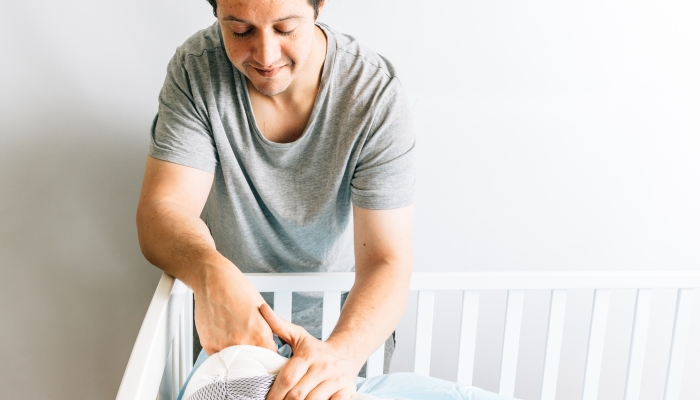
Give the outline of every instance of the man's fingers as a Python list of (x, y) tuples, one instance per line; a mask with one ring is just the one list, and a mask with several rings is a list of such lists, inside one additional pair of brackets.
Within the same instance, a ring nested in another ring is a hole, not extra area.
[[(325, 378), (322, 374), (322, 370), (310, 368), (293, 387), (289, 389), (284, 399), (287, 400), (315, 399), (319, 399), (322, 397), (309, 397), (311, 392), (317, 389), (321, 386)], [(331, 394), (338, 389), (330, 390), (326, 387), (327, 396), (322, 400), (328, 400)]]
[(355, 392), (355, 391), (349, 388), (344, 388), (338, 391), (330, 397), (330, 400), (350, 400)]
[(294, 335), (293, 330), (294, 326), (290, 323), (277, 315), (270, 307), (267, 303), (263, 303), (259, 308), (261, 314), (270, 327), (273, 333), (278, 335), (283, 341), (290, 344), (294, 349)]
[(310, 391), (306, 398), (308, 400), (326, 400), (330, 399), (337, 400), (339, 399), (344, 400), (349, 400), (354, 392), (352, 389), (342, 387), (342, 383), (337, 380), (326, 380)]
[(266, 400), (281, 400), (285, 399), (288, 393), (308, 371), (308, 364), (292, 357), (282, 368), (279, 373), (266, 397)]

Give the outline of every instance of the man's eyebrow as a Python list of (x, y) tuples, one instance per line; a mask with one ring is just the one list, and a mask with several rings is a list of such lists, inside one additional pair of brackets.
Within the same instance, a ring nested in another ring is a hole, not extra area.
[[(231, 15), (226, 16), (222, 19), (225, 21), (231, 21), (243, 23), (250, 24), (250, 22), (236, 17)], [(290, 15), (276, 20), (272, 22), (279, 22), (291, 19), (294, 19), (303, 18), (302, 16), (298, 15)]]

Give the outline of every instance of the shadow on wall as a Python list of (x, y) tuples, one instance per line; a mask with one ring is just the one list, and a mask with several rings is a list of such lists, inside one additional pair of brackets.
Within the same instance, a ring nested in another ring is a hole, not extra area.
[(26, 119), (22, 126), (9, 126), (4, 120), (0, 140), (0, 300), (0, 353), (3, 361), (0, 365), (0, 385), (3, 389), (3, 397), (34, 399), (107, 399), (114, 398), (139, 327), (160, 273), (144, 259), (139, 250), (135, 225), (135, 214), (147, 149), (148, 123), (137, 126), (111, 125), (99, 120), (59, 112)]

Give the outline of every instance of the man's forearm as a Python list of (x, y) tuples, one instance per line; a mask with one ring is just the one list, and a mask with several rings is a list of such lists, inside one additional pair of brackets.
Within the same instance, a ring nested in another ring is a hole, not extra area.
[(206, 280), (208, 274), (213, 273), (222, 268), (230, 268), (234, 265), (217, 251), (213, 240), (204, 222), (198, 217), (191, 215), (178, 204), (163, 201), (140, 207), (137, 213), (137, 225), (140, 246), (145, 257), (153, 264), (169, 274), (177, 278), (193, 289), (202, 286)]
[(194, 316), (201, 343), (208, 355), (230, 346), (243, 344), (265, 347), (273, 351), (277, 348), (270, 328), (260, 313), (259, 308), (265, 301), (235, 265), (216, 250), (215, 243), (206, 224), (199, 218), (211, 189), (214, 174), (188, 167), (148, 157), (146, 163), (143, 185), (137, 213), (137, 224), (140, 246), (145, 257), (153, 264), (180, 280), (192, 289), (197, 305)]
[(337, 325), (328, 341), (356, 359), (362, 364), (374, 350), (384, 342), (395, 329), (403, 314), (407, 300), (412, 265), (397, 265), (386, 262), (382, 262), (365, 269), (369, 272), (358, 275), (347, 299)]

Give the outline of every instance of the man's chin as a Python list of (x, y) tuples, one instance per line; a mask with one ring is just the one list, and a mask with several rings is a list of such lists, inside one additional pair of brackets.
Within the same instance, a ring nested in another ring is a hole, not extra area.
[(266, 96), (275, 96), (279, 94), (284, 92), (288, 87), (290, 83), (284, 82), (286, 83), (278, 82), (268, 82), (262, 83), (251, 80), (252, 84), (258, 92)]
[(289, 85), (264, 85), (260, 86), (253, 83), (253, 85), (258, 92), (263, 95), (273, 97), (271, 96), (276, 96), (281, 93), (285, 91)]

